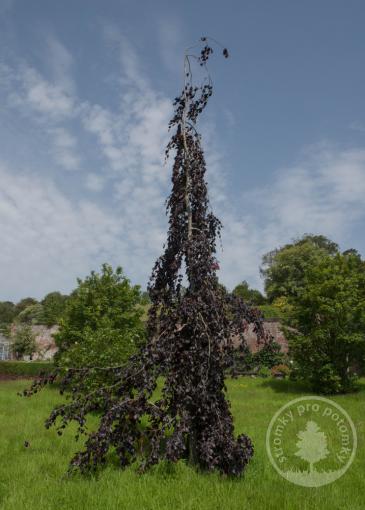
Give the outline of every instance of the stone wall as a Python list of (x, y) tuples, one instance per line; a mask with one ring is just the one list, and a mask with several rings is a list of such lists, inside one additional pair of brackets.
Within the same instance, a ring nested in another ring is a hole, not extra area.
[[(52, 358), (57, 351), (57, 348), (53, 336), (58, 330), (58, 326), (52, 326), (51, 328), (41, 325), (33, 325), (32, 328), (36, 338), (37, 349), (37, 353), (33, 355), (33, 360), (47, 360)], [(288, 343), (283, 334), (279, 320), (274, 319), (264, 321), (264, 325), (265, 331), (267, 331), (281, 347), (282, 350), (285, 354), (288, 350)], [(257, 340), (257, 337), (253, 330), (253, 327), (250, 325), (245, 335), (249, 347), (252, 352), (257, 352), (260, 348), (260, 344)]]
[[(288, 343), (283, 333), (279, 319), (272, 319), (270, 320), (264, 320), (264, 328), (267, 334), (271, 335), (276, 342), (280, 345), (282, 352), (287, 353), (288, 351)], [(254, 353), (260, 350), (263, 345), (263, 342), (258, 341), (257, 335), (254, 331), (253, 325), (249, 325), (249, 326), (245, 333), (245, 338), (250, 351)], [(233, 339), (233, 345), (238, 348), (240, 344), (240, 337), (238, 336)]]
[[(50, 327), (43, 325), (32, 325), (31, 327), (33, 332), (35, 336), (35, 340), (37, 347), (37, 351), (32, 357), (33, 360), (47, 360), (52, 359), (54, 355), (57, 351), (57, 348), (53, 336), (58, 330), (58, 326), (57, 325)], [(16, 330), (16, 325), (12, 325), (12, 334), (14, 334)], [(14, 359), (14, 353), (11, 353), (10, 359)], [(25, 356), (23, 360), (29, 360), (29, 356)]]
[[(276, 319), (270, 320), (264, 320), (264, 327), (265, 331), (271, 335), (274, 339), (281, 347), (282, 352), (287, 353), (288, 351), (288, 343), (282, 331), (280, 321)], [(251, 352), (257, 352), (260, 348), (260, 344), (258, 343), (256, 334), (254, 332), (251, 324), (245, 336), (246, 340)]]
[[(57, 348), (52, 335), (58, 331), (58, 326), (49, 327), (37, 325), (39, 326), (31, 326), (36, 336), (36, 342), (40, 353), (36, 355), (32, 359), (51, 359), (57, 351)], [(265, 320), (264, 325), (265, 331), (271, 335), (277, 343), (281, 346), (282, 352), (287, 353), (288, 351), (288, 343), (281, 328), (280, 321), (276, 318), (271, 320)], [(253, 327), (250, 325), (245, 336), (249, 347), (252, 352), (257, 352), (261, 348), (256, 335), (253, 330)]]
[(32, 328), (34, 335), (35, 333), (37, 348), (38, 352), (33, 356), (33, 360), (47, 360), (53, 358), (54, 354), (58, 351), (54, 341), (53, 334), (58, 331), (58, 326), (56, 325), (49, 328), (49, 327), (41, 325), (33, 325)]

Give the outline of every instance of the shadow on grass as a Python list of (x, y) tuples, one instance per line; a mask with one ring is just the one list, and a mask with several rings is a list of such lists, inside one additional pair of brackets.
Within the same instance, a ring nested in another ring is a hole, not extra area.
[(300, 381), (294, 381), (287, 379), (281, 379), (269, 378), (263, 380), (261, 386), (265, 388), (270, 388), (279, 393), (300, 394), (307, 393), (313, 393), (310, 387), (307, 383)]
[[(269, 378), (263, 380), (261, 386), (265, 388), (270, 388), (279, 393), (298, 394), (318, 394), (312, 390), (310, 385), (303, 381), (293, 381), (289, 379), (281, 379)], [(351, 394), (355, 394), (361, 392), (365, 392), (365, 379), (362, 378), (361, 380), (357, 382), (355, 391), (348, 393)], [(342, 394), (347, 396), (347, 393)]]
[(365, 392), (365, 379), (363, 378), (361, 378), (357, 383), (359, 393), (360, 392)]

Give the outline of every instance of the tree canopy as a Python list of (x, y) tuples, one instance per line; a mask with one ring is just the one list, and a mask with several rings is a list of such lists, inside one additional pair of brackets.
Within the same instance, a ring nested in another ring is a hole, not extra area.
[(41, 302), (43, 309), (42, 320), (45, 325), (50, 326), (57, 324), (60, 320), (65, 310), (66, 305), (68, 296), (64, 295), (57, 291), (48, 293)]
[[(114, 270), (109, 264), (103, 264), (100, 274), (94, 271), (83, 280), (78, 278), (78, 286), (69, 297), (59, 322), (60, 328), (54, 336), (59, 350), (56, 356), (57, 363), (62, 366), (107, 366), (119, 364), (127, 359), (143, 341), (145, 336), (145, 329), (141, 318), (144, 312), (143, 304), (144, 300), (139, 286), (132, 286), (119, 266)], [(54, 293), (45, 297), (46, 305), (51, 304), (50, 309), (56, 313), (62, 308), (61, 298)]]
[(365, 351), (365, 264), (357, 254), (350, 252), (345, 254), (327, 255), (318, 260), (316, 264), (307, 266), (303, 274), (303, 285), (290, 300), (290, 315), (286, 322), (290, 327), (285, 331), (289, 340), (290, 352), (297, 365), (299, 375), (310, 382), (315, 391), (333, 393), (349, 391), (354, 388), (354, 373), (363, 368)]
[(269, 252), (263, 256), (260, 272), (264, 279), (265, 289), (266, 294), (270, 302), (277, 298), (284, 297), (296, 297), (305, 284), (304, 279), (305, 272), (312, 266), (317, 264), (322, 258), (335, 255), (339, 252), (337, 244), (322, 235), (317, 235), (305, 234), (304, 236), (282, 247)]
[(254, 305), (261, 305), (265, 304), (266, 300), (265, 296), (258, 290), (250, 288), (249, 284), (244, 280), (233, 289), (233, 294), (241, 298), (249, 304)]
[(17, 312), (16, 311), (16, 307), (14, 303), (10, 301), (3, 301), (5, 302), (0, 302), (0, 332), (6, 330), (7, 328), (13, 321), (16, 316)]
[(37, 304), (32, 304), (23, 309), (17, 316), (16, 319), (17, 322), (25, 324), (43, 324), (43, 306), (39, 303), (35, 303)]
[(32, 297), (27, 297), (22, 299), (16, 304), (16, 313), (17, 315), (23, 311), (23, 310), (29, 306), (38, 304), (38, 300)]
[(25, 356), (30, 356), (31, 359), (33, 355), (36, 352), (37, 348), (35, 340), (35, 336), (29, 324), (24, 324), (17, 327), (15, 332), (12, 338), (13, 340), (12, 349), (17, 359), (21, 359)]

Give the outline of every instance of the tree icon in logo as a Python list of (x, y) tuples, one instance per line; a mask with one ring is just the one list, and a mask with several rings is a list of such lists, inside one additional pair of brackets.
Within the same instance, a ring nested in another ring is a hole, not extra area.
[(298, 432), (297, 436), (299, 440), (296, 444), (298, 451), (294, 454), (309, 463), (309, 472), (313, 474), (313, 465), (321, 460), (325, 459), (328, 455), (330, 453), (327, 448), (327, 439), (325, 433), (321, 431), (318, 425), (313, 421), (308, 421), (306, 424), (306, 430)]

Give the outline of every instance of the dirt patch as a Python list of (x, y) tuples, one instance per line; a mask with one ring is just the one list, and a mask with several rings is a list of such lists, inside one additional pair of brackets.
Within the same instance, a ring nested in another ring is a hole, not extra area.
[(18, 375), (10, 374), (1, 374), (0, 372), (0, 382), (2, 381), (21, 380), (32, 380), (36, 378), (33, 376)]

